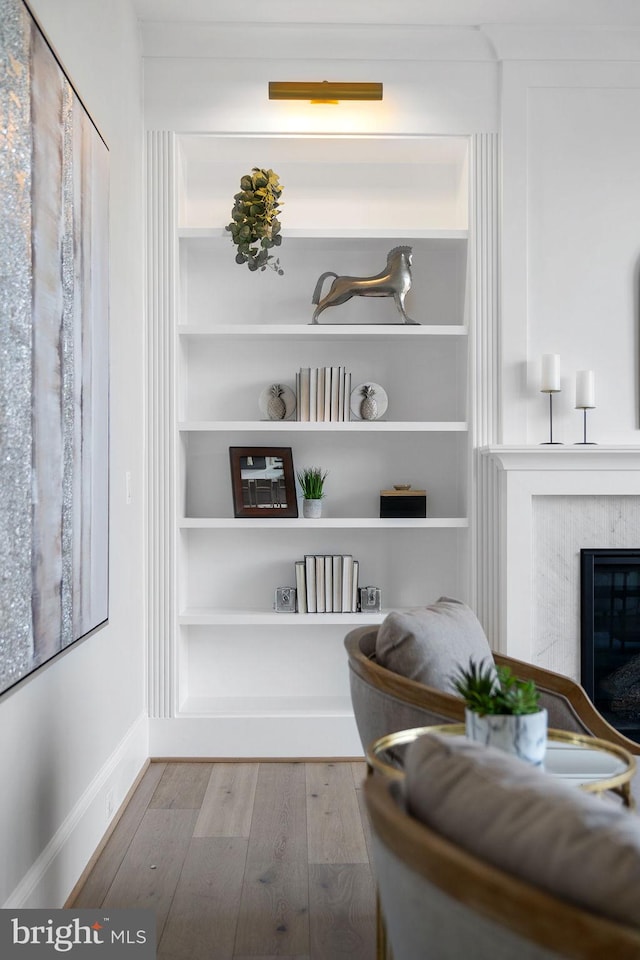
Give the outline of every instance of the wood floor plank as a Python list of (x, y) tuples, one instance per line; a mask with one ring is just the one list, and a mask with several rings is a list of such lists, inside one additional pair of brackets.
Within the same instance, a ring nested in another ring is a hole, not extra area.
[(247, 865), (240, 906), (235, 951), (236, 956), (275, 955), (279, 957), (305, 955), (308, 951), (309, 936), (308, 923), (308, 894), (307, 839), (305, 793), (305, 766), (299, 763), (268, 763), (259, 766), (247, 859)]
[(160, 781), (149, 805), (151, 808), (174, 809), (200, 809), (207, 787), (213, 765), (209, 763), (168, 763), (163, 776)]
[(248, 863), (269, 861), (284, 862), (299, 860), (307, 862), (307, 832), (305, 796), (306, 792), (305, 764), (293, 762), (259, 764), (248, 855)]
[(357, 799), (349, 763), (306, 763), (308, 840), (309, 863), (368, 863), (368, 857)]
[(194, 810), (148, 809), (144, 816), (103, 903), (104, 907), (135, 907), (150, 908), (155, 911), (157, 935), (160, 939), (191, 839), (197, 816)]
[(238, 925), (234, 957), (248, 955), (272, 954), (279, 957), (307, 953), (309, 948), (308, 865), (300, 861), (270, 861), (261, 863), (253, 862), (247, 866), (238, 916)]
[(367, 763), (364, 761), (352, 761), (350, 765), (354, 781), (355, 789), (360, 790), (363, 782), (367, 775)]
[(128, 848), (140, 824), (159, 781), (162, 777), (166, 767), (166, 763), (150, 763), (137, 788), (89, 875), (74, 899), (72, 906), (77, 909), (82, 908), (97, 907), (101, 905), (126, 854)]
[(365, 841), (369, 862), (373, 865), (373, 854), (371, 828), (363, 790), (357, 790), (356, 794)]
[(258, 765), (254, 763), (220, 763), (213, 766), (194, 832), (194, 837), (249, 837), (258, 773)]
[(369, 960), (375, 956), (376, 924), (375, 915), (375, 889), (369, 864), (313, 864), (309, 866), (310, 878), (310, 907), (311, 915), (310, 930), (311, 946), (310, 953), (313, 960)]
[(248, 840), (240, 838), (193, 838), (189, 846), (157, 953), (157, 960), (228, 960), (232, 957), (236, 933), (237, 911), (244, 873)]

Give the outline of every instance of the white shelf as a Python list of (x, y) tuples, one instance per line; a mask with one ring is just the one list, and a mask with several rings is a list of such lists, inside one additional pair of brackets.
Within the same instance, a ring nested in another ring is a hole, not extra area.
[[(401, 239), (467, 240), (468, 230), (462, 229), (422, 228), (408, 227), (406, 228), (362, 228), (358, 229), (306, 228), (288, 228), (282, 231), (283, 244), (287, 239)], [(230, 235), (223, 226), (189, 227), (178, 227), (178, 239), (225, 239), (230, 243)]]
[(178, 428), (181, 433), (198, 432), (305, 432), (389, 432), (393, 433), (406, 432), (468, 432), (468, 423), (464, 421), (355, 421), (333, 422), (281, 421), (212, 421), (190, 420), (180, 422)]
[(356, 339), (360, 338), (394, 340), (398, 338), (411, 338), (455, 336), (466, 336), (469, 330), (465, 325), (427, 324), (422, 325), (388, 324), (312, 324), (305, 325), (299, 324), (257, 324), (179, 325), (177, 329), (180, 337), (240, 339), (278, 338), (297, 339)]
[(343, 517), (325, 517), (317, 519), (295, 518), (198, 518), (181, 518), (178, 523), (179, 529), (231, 529), (235, 530), (266, 529), (386, 529), (466, 528), (470, 525), (467, 517), (394, 518), (364, 517), (347, 518)]
[(179, 716), (184, 717), (253, 718), (276, 717), (350, 717), (354, 714), (349, 697), (285, 697), (233, 698), (189, 697), (180, 705)]
[(183, 626), (210, 626), (219, 625), (228, 626), (277, 625), (284, 628), (293, 627), (298, 629), (311, 625), (339, 625), (353, 627), (370, 624), (380, 624), (389, 610), (373, 613), (325, 613), (319, 614), (277, 613), (273, 611), (245, 611), (190, 607), (184, 609), (179, 616), (179, 623)]

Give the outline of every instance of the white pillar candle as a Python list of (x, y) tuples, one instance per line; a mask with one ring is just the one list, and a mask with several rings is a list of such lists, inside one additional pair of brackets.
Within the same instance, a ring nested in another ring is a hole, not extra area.
[(543, 355), (542, 359), (541, 392), (560, 392), (561, 388), (560, 379), (560, 357), (556, 354)]
[(581, 409), (590, 409), (595, 407), (595, 396), (594, 371), (588, 370), (577, 371), (576, 378), (576, 398), (575, 407)]

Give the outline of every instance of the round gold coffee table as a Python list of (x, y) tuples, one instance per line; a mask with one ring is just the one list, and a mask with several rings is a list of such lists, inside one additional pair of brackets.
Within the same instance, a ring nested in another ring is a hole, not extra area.
[[(636, 758), (622, 747), (594, 737), (550, 728), (547, 737), (547, 749), (543, 769), (549, 774), (591, 793), (601, 793), (612, 791), (622, 798), (624, 805), (632, 810), (635, 805), (631, 790), (631, 782), (636, 770)], [(446, 724), (404, 730), (379, 738), (367, 750), (367, 762), (370, 769), (381, 773), (389, 779), (404, 780), (403, 760), (404, 751), (408, 745), (422, 735), (436, 733), (458, 736), (465, 735), (465, 724)]]

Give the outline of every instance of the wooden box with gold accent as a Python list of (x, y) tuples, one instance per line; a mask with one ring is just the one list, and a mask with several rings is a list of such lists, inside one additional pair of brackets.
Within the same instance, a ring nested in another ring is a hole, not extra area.
[(406, 518), (413, 519), (426, 517), (426, 503), (427, 495), (426, 490), (400, 489), (380, 490), (380, 518)]

